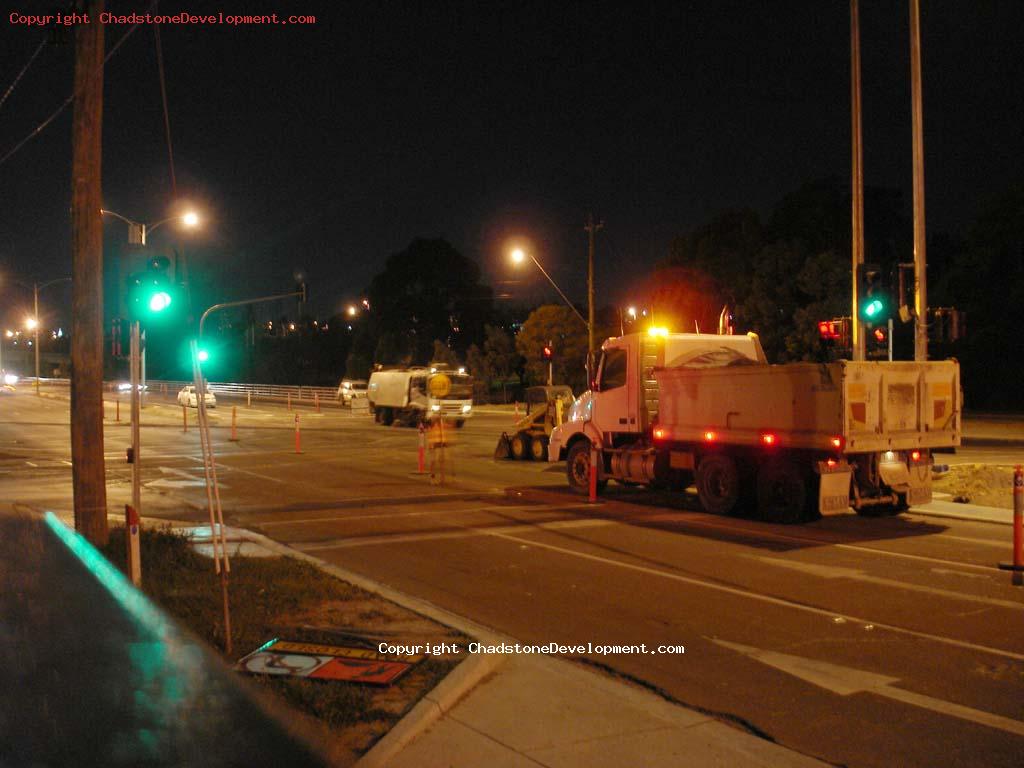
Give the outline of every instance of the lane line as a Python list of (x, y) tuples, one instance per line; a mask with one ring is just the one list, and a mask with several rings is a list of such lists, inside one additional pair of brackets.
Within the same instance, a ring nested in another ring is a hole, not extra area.
[(955, 639), (828, 610), (782, 598), (761, 594), (740, 588), (661, 570), (576, 551), (502, 532), (488, 531), (487, 535), (513, 542), (635, 572), (658, 577), (702, 588), (831, 619), (838, 617), (854, 622), (938, 643), (1016, 660), (1024, 662), (1024, 654)]
[[(418, 511), (356, 515), (349, 516), (339, 515), (317, 518), (309, 518), (293, 520), (272, 520), (264, 522), (254, 522), (249, 523), (262, 528), (291, 525), (312, 524), (326, 522), (343, 522), (353, 520), (378, 519), (425, 516), (441, 516), (451, 514), (461, 514), (482, 512), (519, 511), (526, 512), (535, 510), (546, 512), (557, 512), (572, 509), (589, 507), (587, 504), (576, 504), (549, 509), (539, 510), (536, 505), (508, 507), (497, 507), (492, 505), (467, 509)], [(529, 521), (523, 521), (523, 524), (532, 525)]]

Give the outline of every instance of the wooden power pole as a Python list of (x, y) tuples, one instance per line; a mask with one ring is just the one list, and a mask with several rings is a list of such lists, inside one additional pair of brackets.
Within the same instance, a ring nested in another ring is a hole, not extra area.
[(851, 30), (851, 128), (852, 150), (852, 206), (851, 210), (852, 230), (851, 246), (852, 264), (852, 300), (851, 313), (852, 357), (853, 361), (863, 361), (865, 357), (865, 328), (860, 318), (859, 271), (864, 262), (863, 174), (860, 43), (858, 0), (850, 0)]
[(105, 478), (102, 387), (103, 383), (103, 334), (101, 156), (104, 45), (104, 28), (99, 19), (104, 7), (103, 0), (89, 0), (86, 7), (91, 23), (75, 26), (75, 64), (72, 139), (72, 316), (71, 445), (75, 528), (93, 544), (105, 545), (108, 537)]
[(924, 167), (923, 142), (923, 110), (922, 103), (920, 17), (919, 0), (910, 1), (911, 65), (912, 119), (913, 207), (913, 227), (915, 290), (915, 360), (925, 362), (928, 358), (926, 249)]

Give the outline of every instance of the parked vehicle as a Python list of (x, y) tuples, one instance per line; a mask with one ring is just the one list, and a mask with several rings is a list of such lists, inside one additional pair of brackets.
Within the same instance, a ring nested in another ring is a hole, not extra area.
[[(187, 385), (180, 390), (177, 397), (178, 403), (187, 407), (198, 408), (198, 398), (195, 385)], [(207, 389), (204, 395), (204, 403), (206, 408), (212, 408), (216, 407), (216, 399), (213, 392)]]
[(567, 423), (552, 430), (548, 460), (566, 459), (569, 485), (579, 492), (588, 491), (592, 450), (597, 458), (597, 483), (600, 488), (610, 479), (627, 484), (647, 484), (680, 489), (694, 483), (703, 508), (711, 513), (727, 514), (737, 509), (755, 512), (762, 520), (796, 522), (853, 507), (860, 515), (891, 514), (931, 500), (931, 450), (958, 446), (961, 439), (961, 396), (957, 361), (852, 362), (768, 365), (756, 333), (743, 336), (691, 334), (632, 334), (607, 340), (603, 346), (593, 387), (572, 405)]
[(387, 426), (395, 422), (417, 424), (440, 417), (452, 420), (456, 427), (462, 427), (465, 420), (472, 416), (472, 405), (473, 379), (462, 369), (451, 369), (444, 366), (435, 365), (430, 367), (419, 367), (396, 370), (379, 370), (372, 373), (368, 383), (367, 396), (376, 421)]
[(351, 406), (351, 402), (353, 398), (366, 397), (368, 384), (367, 380), (355, 380), (343, 379), (338, 388), (336, 399), (340, 400), (344, 406)]
[(495, 458), (533, 459), (544, 462), (547, 458), (549, 437), (553, 429), (563, 423), (574, 400), (572, 390), (563, 384), (554, 386), (535, 386), (527, 389), (525, 399), (526, 413), (516, 424), (510, 432), (502, 434), (495, 452)]

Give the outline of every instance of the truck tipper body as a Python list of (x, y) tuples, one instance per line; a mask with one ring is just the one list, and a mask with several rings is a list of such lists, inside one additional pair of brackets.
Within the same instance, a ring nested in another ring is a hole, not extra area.
[(569, 420), (550, 435), (549, 461), (566, 460), (569, 485), (582, 492), (588, 489), (593, 457), (598, 487), (610, 480), (680, 489), (695, 484), (703, 508), (714, 513), (744, 512), (774, 522), (797, 522), (852, 508), (862, 514), (892, 514), (931, 500), (931, 451), (960, 445), (961, 425), (959, 366), (955, 360), (919, 362), (852, 362), (768, 364), (756, 335), (664, 334), (630, 334), (604, 342), (593, 387), (570, 408)]
[(378, 370), (371, 374), (367, 389), (367, 400), (377, 422), (388, 425), (396, 421), (415, 424), (441, 417), (454, 422), (455, 426), (461, 427), (466, 419), (472, 417), (473, 405), (472, 397), (473, 387), (472, 378), (460, 369), (450, 369), (438, 366), (392, 370)]

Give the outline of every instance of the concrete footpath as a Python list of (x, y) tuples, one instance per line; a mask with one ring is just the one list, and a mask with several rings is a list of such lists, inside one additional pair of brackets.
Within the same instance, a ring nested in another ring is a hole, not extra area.
[[(471, 654), (358, 762), (360, 768), (387, 766), (466, 768), (516, 766), (586, 767), (603, 766), (821, 766), (825, 764), (785, 748), (711, 716), (668, 701), (646, 688), (556, 657), (539, 654)], [(515, 645), (516, 640), (424, 601), (287, 547), (256, 533), (234, 529), (226, 533), (236, 547), (253, 556), (261, 550), (306, 560), (337, 577), (454, 628), (488, 646)]]

